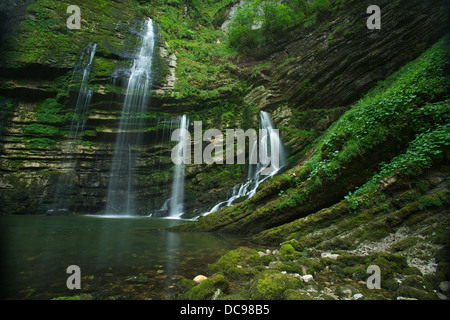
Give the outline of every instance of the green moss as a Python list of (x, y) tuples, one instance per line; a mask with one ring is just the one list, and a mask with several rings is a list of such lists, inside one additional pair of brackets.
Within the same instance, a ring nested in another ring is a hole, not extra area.
[(81, 295), (69, 296), (62, 296), (50, 299), (53, 300), (93, 300), (93, 299), (92, 295), (88, 294), (79, 294)]
[(295, 239), (292, 239), (281, 243), (280, 246), (283, 247), (283, 245), (288, 244), (292, 246), (294, 250), (299, 252), (303, 251), (303, 247), (300, 242)]
[(230, 251), (223, 256), (215, 263), (209, 269), (214, 272), (220, 272), (231, 279), (239, 281), (246, 281), (250, 279), (258, 273), (258, 269), (262, 264), (261, 260), (257, 251), (253, 249), (245, 247), (242, 247), (235, 250)]
[(60, 136), (60, 132), (59, 129), (53, 126), (48, 125), (36, 124), (32, 124), (27, 126), (24, 130), (24, 134), (28, 136), (47, 137), (51, 137)]
[(314, 298), (298, 290), (292, 289), (287, 289), (284, 293), (284, 300), (314, 300)]
[(26, 144), (27, 148), (30, 149), (34, 150), (41, 149), (46, 149), (56, 144), (58, 142), (54, 140), (47, 138), (35, 138), (28, 140), (28, 142)]
[(36, 119), (39, 123), (44, 124), (63, 124), (70, 119), (70, 113), (67, 112), (62, 104), (60, 104), (57, 100), (53, 98), (49, 98), (44, 101), (36, 106), (34, 110), (36, 113)]
[(414, 298), (420, 300), (437, 300), (439, 299), (435, 292), (427, 292), (427, 291), (412, 287), (403, 285), (401, 286), (400, 286), (397, 292), (396, 291), (397, 296)]
[(257, 300), (278, 300), (286, 298), (285, 292), (286, 290), (300, 288), (302, 285), (299, 279), (294, 277), (283, 274), (278, 271), (272, 270), (265, 270), (258, 274), (253, 281), (250, 286), (250, 294), (252, 299)]
[(222, 274), (214, 274), (214, 275), (188, 290), (182, 297), (188, 300), (206, 300), (211, 298), (219, 288), (223, 292), (227, 292), (229, 288), (229, 283), (226, 277)]

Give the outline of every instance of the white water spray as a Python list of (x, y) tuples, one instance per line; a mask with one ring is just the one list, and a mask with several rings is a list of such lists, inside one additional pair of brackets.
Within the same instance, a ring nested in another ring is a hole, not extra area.
[(286, 165), (286, 156), (283, 145), (278, 133), (274, 131), (275, 128), (268, 112), (260, 111), (260, 132), (265, 132), (259, 139), (259, 158), (258, 155), (258, 141), (255, 142), (251, 149), (249, 167), (247, 181), (233, 187), (231, 195), (228, 200), (221, 202), (214, 206), (211, 210), (200, 215), (205, 216), (222, 208), (232, 206), (236, 200), (242, 197), (250, 198), (255, 195), (258, 187), (261, 183), (277, 174), (281, 168)]
[(155, 51), (155, 43), (157, 39), (156, 30), (152, 19), (148, 19), (146, 23), (140, 51), (131, 68), (127, 86), (126, 96), (124, 101), (117, 139), (114, 152), (108, 191), (106, 214), (124, 214), (133, 215), (135, 209), (133, 193), (133, 170), (135, 163), (137, 151), (132, 151), (133, 147), (140, 146), (142, 142), (142, 131), (145, 119), (142, 115), (147, 109), (149, 101), (149, 94), (153, 84), (152, 74), (153, 66), (153, 59)]

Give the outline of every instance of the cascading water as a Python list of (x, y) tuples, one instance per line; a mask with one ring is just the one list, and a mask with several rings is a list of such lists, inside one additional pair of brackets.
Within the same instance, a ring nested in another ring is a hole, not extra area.
[(64, 174), (59, 176), (53, 203), (52, 208), (48, 210), (48, 214), (54, 214), (58, 211), (68, 211), (70, 206), (70, 194), (73, 187), (73, 181), (77, 159), (78, 152), (76, 150), (76, 146), (82, 138), (88, 116), (88, 113), (93, 92), (92, 88), (88, 86), (90, 74), (92, 69), (92, 64), (97, 48), (97, 43), (90, 43), (84, 50), (81, 56), (79, 64), (75, 68), (72, 81), (80, 81), (80, 87), (78, 93), (76, 104), (67, 141), (63, 147), (64, 158), (63, 163)]
[(184, 160), (186, 152), (187, 152), (186, 147), (189, 123), (189, 118), (184, 114), (180, 119), (180, 123), (178, 133), (179, 148), (177, 148), (177, 162), (175, 166), (173, 179), (172, 186), (172, 190), (170, 202), (170, 213), (169, 217), (175, 219), (180, 218), (183, 213), (184, 209), (183, 203), (184, 203), (185, 174), (185, 165)]
[(73, 142), (80, 139), (85, 127), (88, 115), (89, 108), (91, 100), (93, 93), (93, 89), (88, 86), (89, 77), (92, 69), (92, 63), (96, 52), (97, 44), (95, 43), (90, 43), (85, 50), (81, 59), (82, 76), (81, 83), (76, 105), (74, 116), (72, 120), (69, 135), (69, 141)]
[(133, 194), (133, 171), (135, 164), (137, 151), (132, 148), (142, 145), (142, 130), (144, 126), (145, 119), (142, 115), (147, 109), (149, 101), (149, 93), (153, 84), (152, 74), (154, 57), (157, 37), (156, 32), (156, 28), (152, 19), (148, 19), (145, 24), (145, 28), (140, 51), (131, 68), (127, 86), (126, 95), (123, 105), (121, 118), (112, 162), (106, 209), (106, 214), (120, 214), (133, 215), (135, 210)]
[[(233, 187), (231, 195), (228, 200), (219, 203), (209, 211), (200, 215), (201, 216), (205, 216), (222, 208), (232, 206), (236, 200), (242, 197), (250, 198), (254, 196), (259, 185), (264, 181), (274, 176), (280, 169), (286, 165), (286, 156), (283, 145), (278, 133), (273, 130), (276, 130), (270, 117), (267, 112), (261, 111), (260, 114), (260, 134), (263, 133), (259, 140), (260, 156), (259, 158), (257, 150), (258, 149), (257, 140), (254, 144), (251, 149), (247, 181)], [(260, 159), (263, 158), (271, 158), (272, 161), (264, 161), (268, 159)], [(273, 161), (277, 155), (278, 154), (277, 161)]]

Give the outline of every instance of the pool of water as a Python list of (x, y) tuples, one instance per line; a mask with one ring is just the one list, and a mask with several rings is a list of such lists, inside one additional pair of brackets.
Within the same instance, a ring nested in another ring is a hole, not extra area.
[[(212, 263), (227, 251), (242, 245), (247, 245), (245, 238), (211, 233), (187, 233), (166, 231), (167, 227), (179, 224), (181, 220), (159, 219), (154, 218), (81, 216), (62, 217), (52, 216), (0, 216), (1, 236), (1, 254), (0, 259), (1, 299), (49, 299), (60, 296), (72, 296), (86, 293), (97, 299), (173, 299), (177, 289), (176, 283), (183, 277), (192, 278), (199, 274), (206, 273), (208, 264)], [(66, 282), (71, 275), (66, 272), (69, 265), (77, 265), (81, 271), (81, 289), (68, 290)]]

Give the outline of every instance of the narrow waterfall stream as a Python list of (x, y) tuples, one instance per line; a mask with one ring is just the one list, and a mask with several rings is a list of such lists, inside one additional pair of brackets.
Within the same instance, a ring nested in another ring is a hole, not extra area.
[(152, 74), (153, 66), (153, 59), (155, 51), (155, 43), (157, 39), (156, 28), (152, 19), (148, 19), (145, 24), (145, 28), (140, 51), (131, 68), (127, 86), (126, 95), (123, 105), (122, 114), (119, 126), (118, 133), (113, 156), (107, 200), (106, 211), (107, 214), (114, 214), (133, 215), (135, 210), (133, 191), (133, 174), (137, 153), (134, 149), (142, 144), (142, 130), (145, 123), (145, 118), (141, 116), (147, 109), (149, 102), (149, 93), (153, 84)]
[(47, 214), (56, 214), (60, 211), (68, 211), (70, 206), (71, 191), (73, 187), (73, 180), (78, 158), (78, 153), (76, 149), (77, 144), (82, 138), (88, 116), (89, 108), (93, 93), (93, 89), (89, 85), (89, 79), (92, 68), (92, 64), (97, 48), (97, 43), (90, 43), (83, 51), (79, 63), (75, 68), (72, 78), (73, 82), (80, 81), (80, 86), (74, 112), (71, 123), (70, 129), (67, 140), (63, 146), (64, 159), (62, 165), (64, 170), (64, 174), (59, 175), (58, 182), (56, 188), (55, 196), (52, 207)]
[[(269, 115), (267, 112), (260, 111), (260, 138), (255, 142), (251, 148), (247, 181), (243, 183), (235, 185), (232, 190), (231, 196), (226, 200), (218, 203), (209, 211), (204, 213), (199, 216), (205, 216), (222, 208), (232, 206), (236, 200), (242, 197), (250, 198), (255, 195), (258, 187), (261, 183), (275, 175), (280, 169), (286, 165), (286, 154), (284, 150), (283, 144)], [(258, 142), (259, 144), (259, 157), (258, 154)]]
[(186, 142), (188, 134), (189, 120), (187, 116), (183, 115), (180, 119), (180, 123), (178, 132), (179, 148), (177, 148), (177, 160), (175, 165), (174, 174), (172, 185), (172, 190), (170, 202), (170, 218), (180, 218), (184, 211), (184, 205), (183, 207), (184, 199), (185, 177), (185, 165), (184, 158), (187, 151), (186, 148)]

